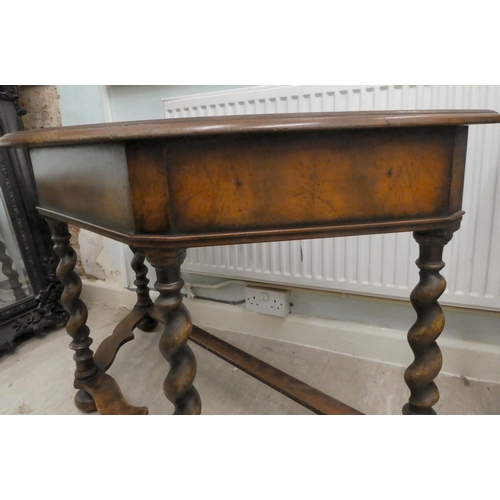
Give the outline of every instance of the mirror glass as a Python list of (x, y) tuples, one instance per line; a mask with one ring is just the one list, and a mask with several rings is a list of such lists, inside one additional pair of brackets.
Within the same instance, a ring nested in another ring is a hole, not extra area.
[(33, 291), (30, 284), (22, 257), (12, 224), (6, 206), (6, 202), (3, 191), (0, 189), (0, 308), (8, 306), (21, 300), (33, 295)]

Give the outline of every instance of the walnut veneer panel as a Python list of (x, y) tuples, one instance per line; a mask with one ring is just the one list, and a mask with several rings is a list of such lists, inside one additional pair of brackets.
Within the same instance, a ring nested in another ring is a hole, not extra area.
[(305, 226), (424, 218), (449, 214), (451, 170), (456, 129), (435, 127), (386, 130), (357, 130), (265, 135), (240, 135), (229, 138), (214, 137), (172, 142), (165, 148), (171, 204), (171, 223), (175, 233), (189, 233)]

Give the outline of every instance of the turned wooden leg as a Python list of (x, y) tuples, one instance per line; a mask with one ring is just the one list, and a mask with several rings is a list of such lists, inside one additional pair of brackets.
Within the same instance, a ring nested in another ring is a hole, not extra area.
[[(144, 263), (145, 259), (145, 254), (136, 248), (130, 246), (130, 248), (134, 254), (131, 264), (132, 269), (135, 271), (136, 277), (134, 283), (136, 287), (137, 300), (136, 307), (141, 308), (147, 308), (152, 307), (153, 303), (150, 297), (149, 289), (148, 285), (150, 280), (147, 278), (148, 268)], [(146, 314), (137, 326), (140, 330), (147, 332), (153, 330), (158, 324), (157, 320)]]
[(445, 321), (443, 312), (437, 301), (446, 289), (446, 282), (440, 272), (445, 265), (442, 259), (443, 248), (452, 239), (452, 233), (445, 231), (434, 231), (423, 233), (415, 232), (414, 236), (420, 247), (420, 255), (416, 263), (420, 270), (420, 281), (411, 294), (410, 298), (417, 315), (417, 320), (408, 333), (408, 341), (416, 359), (407, 369), (405, 373), (405, 381), (409, 388), (411, 393), (409, 401), (403, 408), (403, 414), (416, 415), (432, 415), (436, 414), (432, 407), (436, 404), (439, 398), (439, 392), (434, 380), (442, 368), (442, 355), (436, 341), (443, 330)]
[[(60, 299), (61, 303), (70, 316), (67, 323), (66, 330), (73, 340), (70, 344), (70, 348), (75, 351), (74, 359), (76, 364), (75, 379), (75, 387), (96, 375), (98, 370), (94, 363), (93, 352), (90, 348), (92, 341), (89, 335), (89, 329), (86, 324), (88, 314), (87, 307), (79, 298), (81, 293), (82, 285), (80, 278), (74, 271), (77, 260), (76, 252), (72, 248), (70, 244), (70, 234), (66, 223), (47, 218), (54, 243), (54, 251), (61, 260), (55, 273), (64, 286), (64, 290)], [(92, 412), (97, 410), (93, 397), (87, 392), (80, 388), (75, 397), (75, 406), (83, 412)]]
[(146, 254), (148, 260), (156, 270), (157, 276), (155, 288), (160, 294), (155, 303), (155, 310), (165, 325), (165, 329), (160, 340), (160, 352), (168, 362), (170, 366), (170, 370), (164, 382), (163, 388), (165, 396), (175, 405), (175, 414), (201, 414), (201, 399), (193, 384), (196, 373), (196, 358), (187, 343), (192, 327), (190, 314), (182, 303), (182, 297), (181, 290), (184, 284), (180, 272), (180, 267), (187, 253), (183, 250), (160, 249), (147, 249)]

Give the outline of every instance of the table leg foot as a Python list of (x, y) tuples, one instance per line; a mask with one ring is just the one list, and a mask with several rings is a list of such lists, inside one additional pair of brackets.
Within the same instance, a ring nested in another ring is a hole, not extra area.
[(95, 402), (96, 408), (101, 415), (148, 415), (148, 407), (137, 407), (130, 404), (124, 397), (115, 379), (103, 371), (99, 371), (96, 376), (91, 379), (79, 384), (74, 384), (78, 387), (82, 387), (80, 391), (88, 394)]
[(175, 409), (174, 414), (201, 414), (201, 402), (200, 397), (193, 384), (196, 373), (196, 360), (191, 348), (186, 344), (192, 330), (192, 321), (189, 313), (183, 304), (181, 290), (184, 284), (180, 274), (180, 267), (187, 253), (183, 250), (168, 250), (152, 249), (146, 252), (149, 262), (156, 268), (157, 280), (155, 287), (160, 294), (154, 305), (157, 313), (165, 325), (165, 329), (161, 337), (159, 347), (161, 353), (170, 365), (170, 370), (164, 382), (163, 388), (165, 396), (174, 404)]
[(443, 330), (445, 321), (443, 311), (438, 303), (438, 299), (446, 289), (446, 282), (440, 271), (445, 265), (442, 259), (443, 248), (451, 240), (452, 232), (444, 231), (417, 232), (413, 234), (420, 247), (420, 255), (416, 263), (420, 270), (420, 281), (411, 294), (410, 298), (417, 315), (417, 320), (408, 332), (408, 341), (415, 356), (414, 362), (407, 369), (404, 377), (411, 394), (408, 402), (403, 408), (403, 414), (410, 415), (435, 415), (436, 413), (432, 407), (436, 404), (439, 398), (439, 392), (434, 380), (440, 372), (442, 365), (442, 355), (436, 341)]
[[(136, 307), (141, 307), (148, 308), (153, 305), (149, 292), (149, 279), (147, 278), (148, 268), (144, 263), (145, 259), (145, 253), (134, 247), (130, 247), (130, 248), (134, 254), (131, 264), (131, 266), (136, 275), (136, 279), (134, 283), (136, 286), (137, 302)], [(158, 324), (158, 321), (146, 314), (137, 326), (141, 331), (148, 332), (154, 330)]]
[(76, 394), (74, 399), (75, 405), (79, 410), (85, 413), (91, 413), (97, 411), (97, 407), (94, 400), (91, 395), (87, 392), (83, 390), (79, 390)]

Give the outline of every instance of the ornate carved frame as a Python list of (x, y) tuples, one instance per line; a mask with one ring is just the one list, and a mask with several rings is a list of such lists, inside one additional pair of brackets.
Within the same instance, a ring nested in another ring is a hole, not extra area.
[[(65, 324), (67, 320), (67, 315), (59, 301), (62, 291), (62, 286), (54, 274), (58, 261), (54, 252), (49, 229), (45, 219), (36, 212), (37, 198), (30, 160), (26, 150), (19, 148), (13, 152), (0, 148), (0, 186), (7, 204), (7, 208), (34, 295), (18, 301), (0, 310), (0, 356), (11, 350), (22, 340), (32, 335), (46, 333)], [(26, 113), (19, 104), (17, 87), (13, 86), (0, 86), (0, 135), (23, 129), (20, 117)]]

